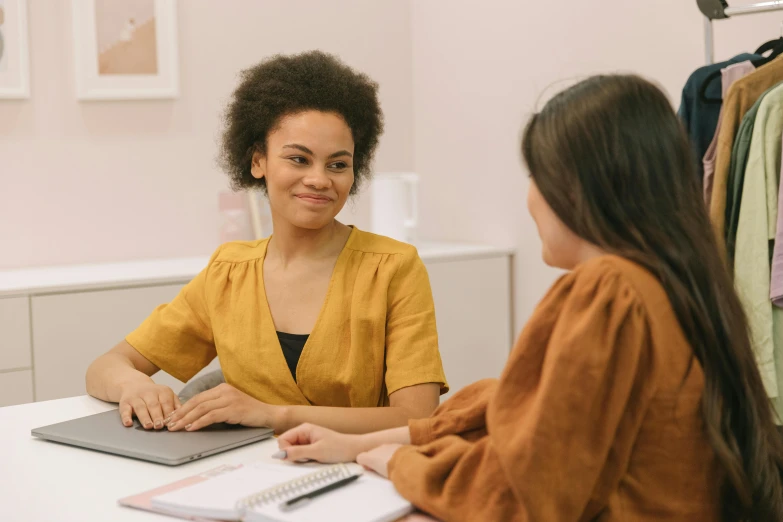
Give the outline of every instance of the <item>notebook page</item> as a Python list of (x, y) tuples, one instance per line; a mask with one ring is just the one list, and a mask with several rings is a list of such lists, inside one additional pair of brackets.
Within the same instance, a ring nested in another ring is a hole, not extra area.
[(258, 462), (246, 465), (238, 469), (194, 485), (152, 498), (151, 502), (153, 506), (189, 515), (236, 520), (240, 515), (235, 508), (236, 502), (245, 497), (284, 482), (313, 472), (313, 468), (291, 465)]
[(382, 522), (393, 521), (412, 511), (414, 507), (398, 494), (391, 482), (376, 475), (367, 472), (354, 482), (348, 485), (314, 498), (309, 504), (287, 512), (281, 511), (278, 503), (252, 508), (246, 513), (245, 521), (250, 522), (272, 521), (279, 522), (310, 522), (316, 520), (320, 522)]

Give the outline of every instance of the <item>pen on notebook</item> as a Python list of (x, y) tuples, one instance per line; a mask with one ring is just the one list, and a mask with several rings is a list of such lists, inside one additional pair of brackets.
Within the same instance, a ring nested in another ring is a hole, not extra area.
[(343, 479), (307, 493), (288, 500), (280, 505), (280, 510), (285, 511), (295, 509), (306, 504), (314, 498), (320, 495), (341, 487), (350, 483), (358, 479), (362, 474), (355, 474)]

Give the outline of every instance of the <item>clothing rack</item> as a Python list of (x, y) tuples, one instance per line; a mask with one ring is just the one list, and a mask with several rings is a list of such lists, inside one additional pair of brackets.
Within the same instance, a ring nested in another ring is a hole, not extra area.
[(772, 0), (743, 5), (731, 8), (725, 0), (697, 0), (698, 7), (705, 17), (704, 25), (705, 37), (705, 53), (706, 63), (710, 64), (714, 63), (714, 42), (712, 20), (725, 19), (734, 16), (744, 15), (783, 10), (783, 0)]

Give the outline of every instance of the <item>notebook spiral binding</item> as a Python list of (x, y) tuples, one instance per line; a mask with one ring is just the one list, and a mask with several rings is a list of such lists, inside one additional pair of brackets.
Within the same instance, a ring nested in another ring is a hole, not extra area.
[(337, 464), (319, 470), (313, 473), (288, 481), (246, 497), (237, 502), (236, 507), (240, 513), (244, 513), (251, 508), (275, 502), (281, 503), (295, 497), (351, 476), (355, 474), (344, 464)]

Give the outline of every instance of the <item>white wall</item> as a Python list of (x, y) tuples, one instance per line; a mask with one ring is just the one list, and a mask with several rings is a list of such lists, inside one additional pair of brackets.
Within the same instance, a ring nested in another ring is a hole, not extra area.
[[(227, 188), (227, 179), (215, 165), (220, 127), (220, 115), (236, 81), (238, 72), (272, 54), (296, 52), (316, 48), (335, 53), (379, 82), (387, 129), (376, 157), (376, 167), (385, 170), (411, 170), (413, 161), (410, 3), (397, 0), (219, 0), (178, 1), (181, 96), (173, 101), (76, 102), (74, 86), (70, 2), (62, 0), (29, 0), (29, 19), (32, 97), (26, 101), (0, 100), (0, 269), (22, 267), (209, 254), (218, 243), (217, 193)], [(367, 202), (356, 203), (357, 224), (367, 226)]]
[[(481, 241), (515, 246), (519, 250), (515, 268), (516, 324), (518, 330), (558, 273), (541, 263), (538, 235), (525, 206), (528, 181), (520, 162), (519, 139), (524, 120), (544, 99), (566, 84), (558, 81), (601, 72), (628, 71), (639, 73), (660, 83), (677, 106), (681, 89), (690, 72), (704, 63), (703, 23), (695, 1), (661, 0), (646, 2), (622, 0), (544, 2), (496, 0), (430, 0), (412, 2), (415, 168), (422, 177), (421, 190), (423, 235), (437, 238)], [(716, 56), (719, 60), (745, 50), (752, 51), (763, 42), (779, 36), (783, 12), (715, 22)]]
[[(522, 324), (557, 273), (540, 262), (538, 237), (525, 208), (527, 180), (519, 161), (518, 142), (521, 126), (530, 112), (561, 85), (560, 80), (603, 71), (635, 71), (662, 83), (676, 105), (685, 78), (704, 61), (702, 20), (694, 0), (514, 2), (507, 0), (224, 0), (179, 1), (181, 97), (175, 101), (75, 102), (69, 1), (29, 0), (32, 79), (32, 99), (25, 101), (0, 100), (0, 268), (208, 254), (217, 243), (217, 193), (228, 185), (215, 163), (221, 112), (234, 85), (238, 71), (273, 53), (319, 48), (339, 54), (346, 61), (379, 81), (387, 128), (377, 155), (376, 170), (415, 170), (421, 174), (421, 237), (507, 244), (518, 248), (516, 271), (517, 328)], [(716, 22), (716, 55), (719, 60), (779, 35), (783, 12)], [(365, 228), (369, 222), (367, 197), (358, 199), (351, 221)]]

